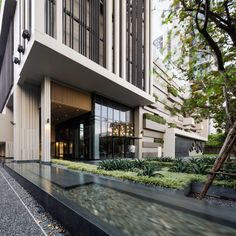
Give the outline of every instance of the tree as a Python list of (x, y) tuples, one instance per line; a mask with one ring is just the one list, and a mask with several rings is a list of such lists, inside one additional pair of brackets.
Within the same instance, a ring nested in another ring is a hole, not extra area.
[(186, 115), (192, 114), (198, 119), (213, 117), (217, 123), (218, 127), (225, 129), (227, 135), (226, 140), (219, 155), (218, 159), (212, 170), (213, 174), (208, 177), (208, 181), (202, 197), (206, 190), (212, 182), (215, 176), (215, 172), (219, 171), (223, 162), (228, 158), (229, 154), (232, 149), (236, 139), (236, 59), (236, 0), (174, 0), (170, 12), (166, 15), (165, 22), (168, 23), (177, 18), (181, 26), (181, 31), (176, 31), (174, 35), (180, 35), (181, 41), (181, 53), (176, 63), (188, 79), (192, 81), (191, 92), (191, 98), (185, 101), (183, 112)]

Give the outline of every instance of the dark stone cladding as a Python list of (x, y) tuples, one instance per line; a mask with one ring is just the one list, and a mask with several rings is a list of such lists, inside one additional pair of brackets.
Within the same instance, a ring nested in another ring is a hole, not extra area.
[(48, 192), (41, 186), (30, 181), (9, 167), (10, 166), (5, 165), (5, 168), (9, 174), (19, 182), (42, 206), (57, 220), (73, 235), (94, 236), (94, 235), (99, 236), (113, 235), (116, 236), (123, 236), (124, 234), (116, 229), (107, 224), (102, 222), (96, 217), (86, 211), (81, 207), (69, 201), (65, 198), (54, 193)]

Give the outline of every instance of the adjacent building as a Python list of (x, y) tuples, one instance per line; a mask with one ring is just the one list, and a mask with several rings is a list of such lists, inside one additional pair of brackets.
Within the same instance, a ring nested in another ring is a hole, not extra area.
[[(112, 0), (43, 0), (39, 1), (25, 0), (3, 0), (1, 5), (0, 24), (0, 155), (11, 158), (17, 161), (41, 161), (48, 164), (52, 157), (77, 160), (87, 160), (131, 157), (134, 150), (136, 157), (165, 156), (176, 156), (178, 149), (176, 143), (185, 143), (185, 148), (181, 155), (186, 155), (193, 142), (198, 143), (202, 148), (202, 142), (206, 140), (197, 129), (192, 118), (181, 118), (177, 120), (177, 116), (171, 116), (159, 101), (159, 96), (166, 96), (169, 108), (181, 101), (181, 95), (174, 96), (168, 88), (168, 78), (159, 65), (153, 63), (153, 1), (125, 0), (120, 1)], [(167, 83), (158, 85), (158, 78), (162, 78)], [(178, 125), (170, 128), (170, 123)], [(188, 142), (182, 137), (188, 137)], [(187, 128), (193, 132), (186, 132)]]
[[(142, 110), (144, 114), (148, 113), (155, 116), (149, 117), (159, 122), (158, 126), (152, 121), (144, 119), (143, 128), (144, 133), (143, 142), (143, 156), (147, 157), (152, 156), (157, 156), (156, 151), (159, 157), (161, 155), (175, 157), (191, 156), (202, 155), (204, 148), (204, 144), (208, 136), (208, 121), (206, 120), (198, 124), (192, 117), (185, 117), (181, 109), (184, 99), (189, 97), (190, 95), (189, 91), (190, 85), (189, 83), (181, 71), (176, 67), (176, 61), (180, 55), (181, 45), (181, 38), (183, 34), (181, 26), (180, 26), (177, 18), (167, 24), (163, 24), (164, 16), (169, 13), (173, 0), (155, 0), (153, 5), (152, 14), (154, 25), (152, 30), (153, 42), (153, 95), (155, 98), (155, 103), (144, 107)], [(189, 58), (186, 58), (184, 63), (188, 63)], [(165, 119), (160, 119), (160, 117)]]

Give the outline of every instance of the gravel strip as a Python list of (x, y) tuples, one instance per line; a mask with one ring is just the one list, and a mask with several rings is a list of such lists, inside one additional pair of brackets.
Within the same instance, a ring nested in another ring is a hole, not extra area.
[[(209, 204), (213, 206), (220, 207), (226, 207), (235, 208), (236, 210), (236, 201), (228, 199), (222, 199), (214, 197), (207, 196), (202, 200), (200, 201), (205, 201)], [(192, 197), (198, 199), (199, 195), (200, 194), (192, 194), (188, 197)]]
[[(69, 236), (70, 234), (64, 229), (62, 225), (61, 225), (39, 204), (38, 203), (26, 190), (16, 181), (0, 166), (0, 173), (4, 175), (7, 180), (21, 199), (35, 219), (37, 223), (41, 226), (48, 236)], [(17, 233), (13, 235), (26, 235), (29, 236), (34, 235), (34, 236), (39, 234), (25, 232), (25, 234), (22, 231), (21, 234)], [(22, 222), (22, 217), (19, 217), (19, 223), (17, 217), (17, 222), (15, 222), (15, 224), (18, 228), (21, 226)], [(2, 203), (2, 197), (4, 196), (0, 196), (0, 200)], [(16, 201), (14, 201), (13, 204), (16, 204)], [(8, 234), (0, 234), (3, 235), (10, 235)], [(10, 222), (11, 225), (14, 222)], [(1, 231), (1, 225), (0, 227), (0, 233)], [(1, 175), (0, 177), (3, 179)]]

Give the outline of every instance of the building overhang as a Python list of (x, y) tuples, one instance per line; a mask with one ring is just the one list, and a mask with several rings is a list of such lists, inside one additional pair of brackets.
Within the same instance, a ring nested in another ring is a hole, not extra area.
[(106, 97), (115, 101), (126, 105), (132, 107), (148, 105), (154, 102), (154, 98), (150, 95), (116, 75), (94, 62), (47, 35), (35, 31), (34, 40), (24, 61), (22, 61), (20, 77), (19, 83), (23, 83), (26, 81), (32, 83), (40, 83), (43, 77), (46, 76), (50, 77), (54, 80), (65, 84), (91, 93), (95, 93)]
[(4, 55), (5, 51), (6, 45), (9, 29), (12, 19), (14, 16), (15, 9), (16, 5), (16, 0), (2, 0), (0, 10), (0, 68), (1, 68)]
[(208, 138), (201, 136), (195, 133), (193, 133), (187, 132), (176, 128), (172, 128), (174, 129), (174, 132), (176, 136), (180, 136), (183, 137), (197, 140), (205, 142), (209, 141), (208, 140)]

